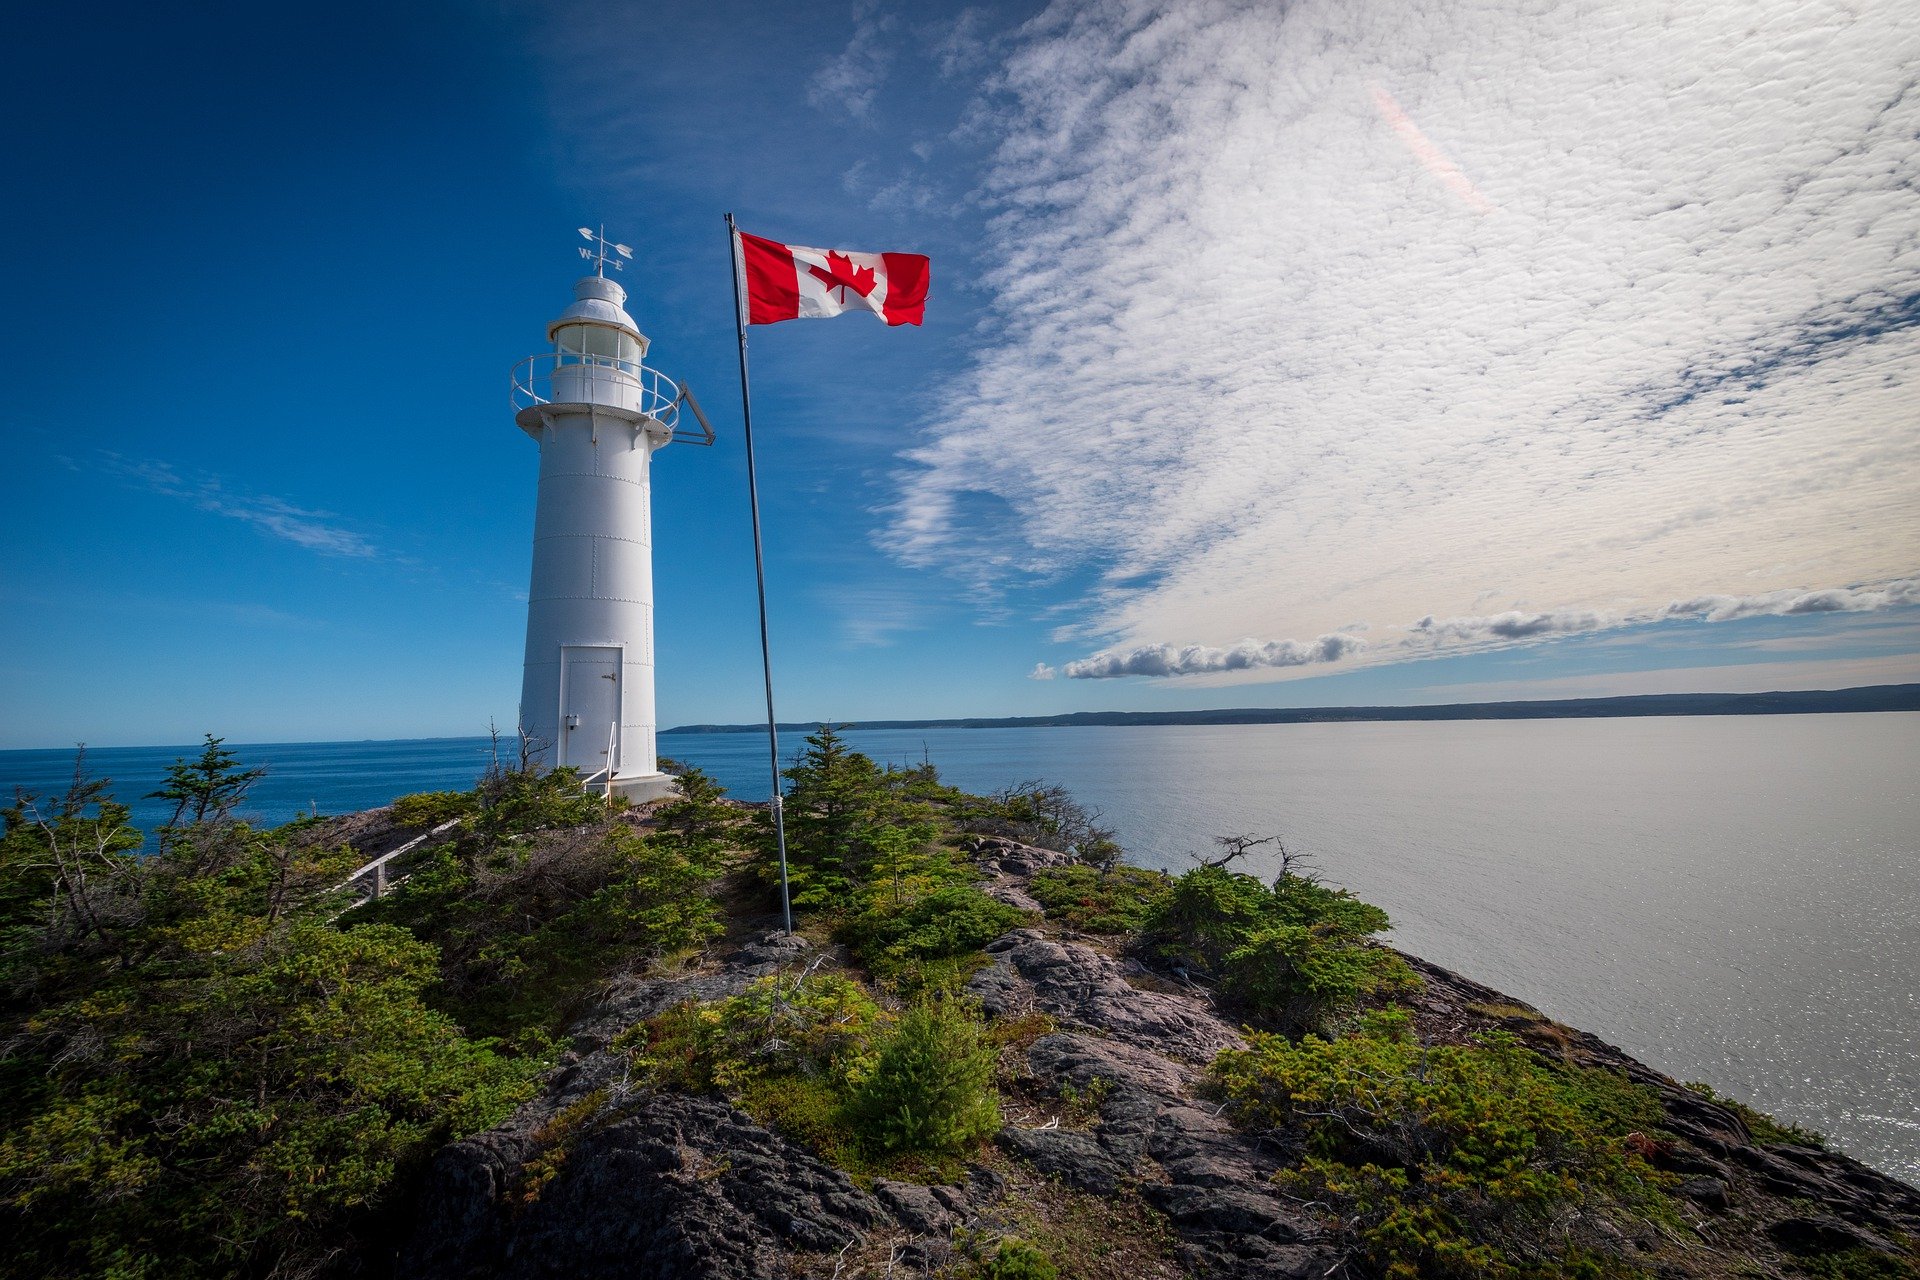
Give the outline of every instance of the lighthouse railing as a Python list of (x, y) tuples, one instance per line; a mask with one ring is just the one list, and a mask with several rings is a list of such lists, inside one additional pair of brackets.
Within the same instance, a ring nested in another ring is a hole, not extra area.
[[(590, 385), (603, 379), (631, 402), (631, 406), (671, 429), (675, 424), (681, 399), (681, 387), (658, 371), (637, 361), (565, 351), (551, 351), (527, 357), (513, 368), (510, 398), (515, 411), (556, 402), (555, 379), (564, 370), (568, 379), (585, 378)], [(572, 403), (572, 396), (561, 395), (558, 402)]]

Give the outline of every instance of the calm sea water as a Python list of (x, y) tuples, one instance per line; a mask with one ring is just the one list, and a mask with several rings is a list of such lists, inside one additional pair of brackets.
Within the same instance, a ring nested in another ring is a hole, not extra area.
[[(853, 731), (849, 740), (879, 760), (905, 763), (929, 754), (949, 781), (978, 792), (1037, 777), (1059, 782), (1106, 814), (1137, 864), (1179, 870), (1218, 833), (1277, 833), (1315, 855), (1324, 874), (1390, 910), (1397, 945), (1522, 998), (1682, 1079), (1696, 1079), (1829, 1136), (1860, 1159), (1920, 1184), (1920, 714), (1313, 725)], [(311, 806), (334, 813), (372, 806), (406, 791), (468, 786), (487, 762), (484, 739), (239, 747), (244, 760), (272, 770), (252, 795), (258, 817), (279, 821)], [(767, 796), (765, 739), (750, 735), (661, 735), (661, 751), (705, 768), (745, 800)], [(191, 748), (93, 750), (88, 760), (149, 825), (165, 813), (133, 798), (158, 786), (166, 764)], [(71, 770), (72, 752), (0, 752), (0, 787), (57, 790)]]

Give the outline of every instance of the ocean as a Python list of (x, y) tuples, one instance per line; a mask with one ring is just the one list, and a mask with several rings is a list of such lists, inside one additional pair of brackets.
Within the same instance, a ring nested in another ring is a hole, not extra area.
[[(1115, 827), (1133, 863), (1179, 871), (1218, 834), (1276, 834), (1312, 855), (1322, 873), (1390, 911), (1395, 945), (1515, 995), (1683, 1080), (1701, 1080), (1789, 1121), (1816, 1129), (1865, 1162), (1920, 1184), (1920, 713), (1585, 720), (849, 731), (849, 741), (882, 762), (934, 761), (949, 782), (981, 792), (1036, 778), (1064, 784)], [(269, 767), (248, 808), (263, 821), (372, 807), (405, 792), (470, 786), (489, 758), (485, 738), (235, 747), (244, 762)], [(706, 769), (743, 800), (767, 797), (765, 738), (754, 734), (661, 734), (660, 751)], [(185, 747), (92, 749), (87, 762), (148, 827), (165, 817), (164, 805), (142, 800)], [(0, 751), (0, 788), (58, 792), (72, 772), (72, 751)], [(783, 757), (802, 744), (783, 735)]]

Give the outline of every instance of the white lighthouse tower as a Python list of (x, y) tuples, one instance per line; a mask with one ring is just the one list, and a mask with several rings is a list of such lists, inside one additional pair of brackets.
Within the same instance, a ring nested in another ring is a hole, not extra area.
[[(650, 482), (652, 453), (677, 438), (710, 445), (713, 436), (697, 406), (676, 384), (643, 363), (649, 344), (625, 309), (626, 291), (605, 273), (632, 252), (582, 227), (593, 248), (580, 250), (596, 269), (574, 286), (575, 300), (546, 330), (551, 349), (522, 361), (514, 370), (512, 398), (517, 424), (540, 444), (540, 462), (520, 716), (521, 728), (541, 763), (576, 767), (588, 783), (639, 802), (669, 794), (674, 784), (657, 768)], [(675, 432), (682, 404), (691, 408), (702, 432)]]

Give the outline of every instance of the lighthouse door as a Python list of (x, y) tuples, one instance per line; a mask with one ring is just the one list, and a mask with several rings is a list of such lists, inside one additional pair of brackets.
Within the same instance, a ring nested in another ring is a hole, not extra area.
[(590, 646), (567, 646), (562, 648), (562, 682), (560, 735), (557, 753), (559, 764), (577, 767), (585, 777), (597, 774), (611, 766), (618, 770), (621, 663), (622, 650), (616, 647)]

